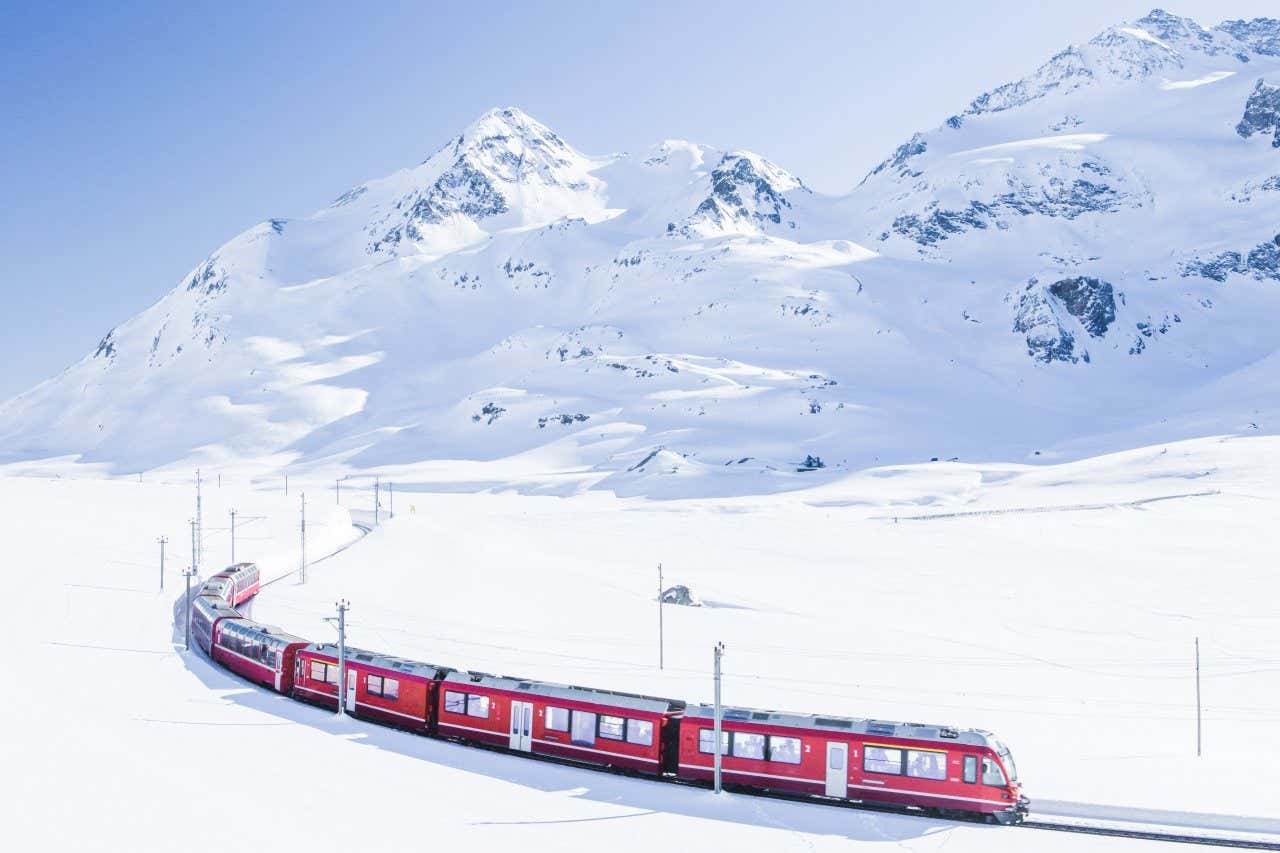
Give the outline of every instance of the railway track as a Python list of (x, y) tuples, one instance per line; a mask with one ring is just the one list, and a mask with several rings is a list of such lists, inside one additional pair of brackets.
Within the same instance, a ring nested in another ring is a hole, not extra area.
[(1137, 839), (1199, 845), (1280, 851), (1280, 842), (1215, 836), (1202, 836), (1143, 829), (1132, 829), (1030, 820), (1027, 820), (1018, 825), (1023, 828)]
[[(353, 521), (351, 526), (360, 531), (361, 535), (331, 552), (316, 559), (308, 562), (308, 566), (313, 566), (326, 560), (346, 550), (362, 540), (366, 536), (370, 534), (373, 528), (369, 525)], [(279, 581), (297, 574), (298, 570), (294, 569), (260, 584), (261, 590)]]

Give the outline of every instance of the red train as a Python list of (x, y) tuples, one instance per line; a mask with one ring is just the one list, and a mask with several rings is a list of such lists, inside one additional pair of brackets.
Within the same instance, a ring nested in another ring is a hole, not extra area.
[[(336, 710), (340, 700), (354, 716), (434, 736), (668, 779), (702, 783), (712, 778), (715, 748), (713, 707), (674, 700), (465, 671), (347, 647), (345, 684), (339, 692), (338, 651), (334, 644), (317, 644), (241, 617), (234, 608), (259, 590), (258, 569), (252, 564), (238, 564), (208, 580), (193, 601), (190, 616), (197, 643), (214, 661), (251, 680), (299, 700)], [(735, 708), (723, 708), (720, 748), (724, 783), (737, 789), (782, 792), (924, 810), (947, 816), (981, 816), (996, 823), (1019, 823), (1029, 812), (1011, 753), (1001, 741), (983, 730)]]

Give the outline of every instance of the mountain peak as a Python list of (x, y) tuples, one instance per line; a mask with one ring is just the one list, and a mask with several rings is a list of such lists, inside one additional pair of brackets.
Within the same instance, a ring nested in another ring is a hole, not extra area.
[(371, 224), (369, 251), (441, 252), (474, 242), (502, 228), (543, 224), (563, 217), (596, 217), (603, 207), (600, 182), (590, 174), (599, 163), (569, 146), (557, 134), (518, 108), (506, 107), (487, 110), (450, 143), (408, 174), (408, 186), (398, 186), (388, 214)]

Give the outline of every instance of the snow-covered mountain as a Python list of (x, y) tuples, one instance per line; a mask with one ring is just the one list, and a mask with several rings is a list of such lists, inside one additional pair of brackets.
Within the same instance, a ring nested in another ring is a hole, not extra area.
[(1029, 76), (981, 95), (938, 127), (914, 135), (844, 197), (823, 196), (760, 155), (671, 139), (641, 153), (589, 157), (516, 108), (490, 111), (417, 167), (356, 187), (308, 218), (260, 223), (216, 250), (160, 302), (105, 335), (92, 354), (54, 379), (0, 406), (0, 461), (71, 455), (129, 472), (178, 462), (349, 471), (409, 467), (417, 479), (431, 480), (431, 459), (473, 460), (474, 482), (569, 489), (589, 485), (655, 495), (765, 491), (812, 481), (840, 468), (935, 458), (1050, 459), (1188, 436), (1277, 428), (1280, 364), (1274, 322), (1280, 311), (1280, 20), (1230, 21), (1209, 29), (1158, 10), (1058, 54)]

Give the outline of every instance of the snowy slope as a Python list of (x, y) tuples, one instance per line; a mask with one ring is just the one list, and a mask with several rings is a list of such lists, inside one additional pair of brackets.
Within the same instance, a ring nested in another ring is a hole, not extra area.
[(122, 472), (196, 462), (254, 470), (397, 471), (406, 478), (433, 483), (442, 460), (464, 460), (448, 477), (565, 492), (598, 485), (628, 495), (742, 494), (807, 486), (868, 465), (936, 458), (1041, 460), (1069, 458), (1180, 437), (1277, 429), (1276, 348), (1271, 319), (1280, 307), (1280, 151), (1280, 22), (1267, 19), (1203, 27), (1155, 11), (1064, 51), (1030, 76), (983, 95), (936, 129), (916, 135), (845, 197), (824, 197), (759, 154), (671, 139), (639, 153), (589, 157), (518, 109), (492, 110), (418, 166), (356, 187), (310, 218), (264, 222), (220, 247), (159, 303), (108, 333), (91, 355), (59, 376), (0, 406), (0, 458), (9, 461), (72, 456)]
[[(1217, 824), (1279, 827), (1277, 750), (1274, 534), (1280, 442), (1266, 438), (1199, 441), (1063, 465), (922, 465), (881, 468), (785, 495), (659, 503), (592, 492), (563, 500), (513, 495), (396, 494), (396, 517), (336, 556), (312, 566), (306, 586), (289, 576), (263, 590), (252, 616), (313, 639), (332, 639), (333, 602), (347, 597), (351, 642), (441, 663), (700, 700), (710, 699), (711, 643), (724, 640), (727, 703), (989, 727), (1011, 744), (1034, 805), (1099, 815), (1098, 806), (1218, 813)], [(257, 689), (181, 649), (170, 622), (188, 552), (185, 523), (193, 495), (191, 479), (60, 477), (30, 466), (22, 478), (0, 471), (11, 605), (0, 638), (11, 654), (11, 684), (41, 686), (2, 704), (8, 836), (23, 850), (111, 849), (224, 851), (228, 836), (286, 849), (319, 845), (366, 849), (373, 826), (383, 847), (421, 842), (425, 814), (434, 844), (483, 849), (649, 851), (670, 843), (734, 850), (1082, 851), (1163, 849), (1149, 842), (1070, 836), (728, 795), (552, 765), (430, 740), (324, 712)], [(205, 482), (207, 571), (229, 559), (226, 512), (242, 511), (237, 556), (256, 559), (271, 579), (297, 566), (297, 489), (308, 493), (309, 553), (319, 557), (352, 539), (349, 517), (371, 521), (369, 491), (344, 486), (342, 508), (322, 498), (330, 484), (291, 477), (291, 496), (228, 476)], [(224, 762), (290, 807), (242, 810), (233, 833), (203, 827), (215, 762)], [(666, 608), (666, 670), (656, 667), (653, 569), (661, 559), (669, 582), (689, 584), (705, 606)], [(1195, 759), (1191, 644), (1202, 638), (1205, 756)], [(157, 591), (157, 534), (171, 540), (165, 592)]]

